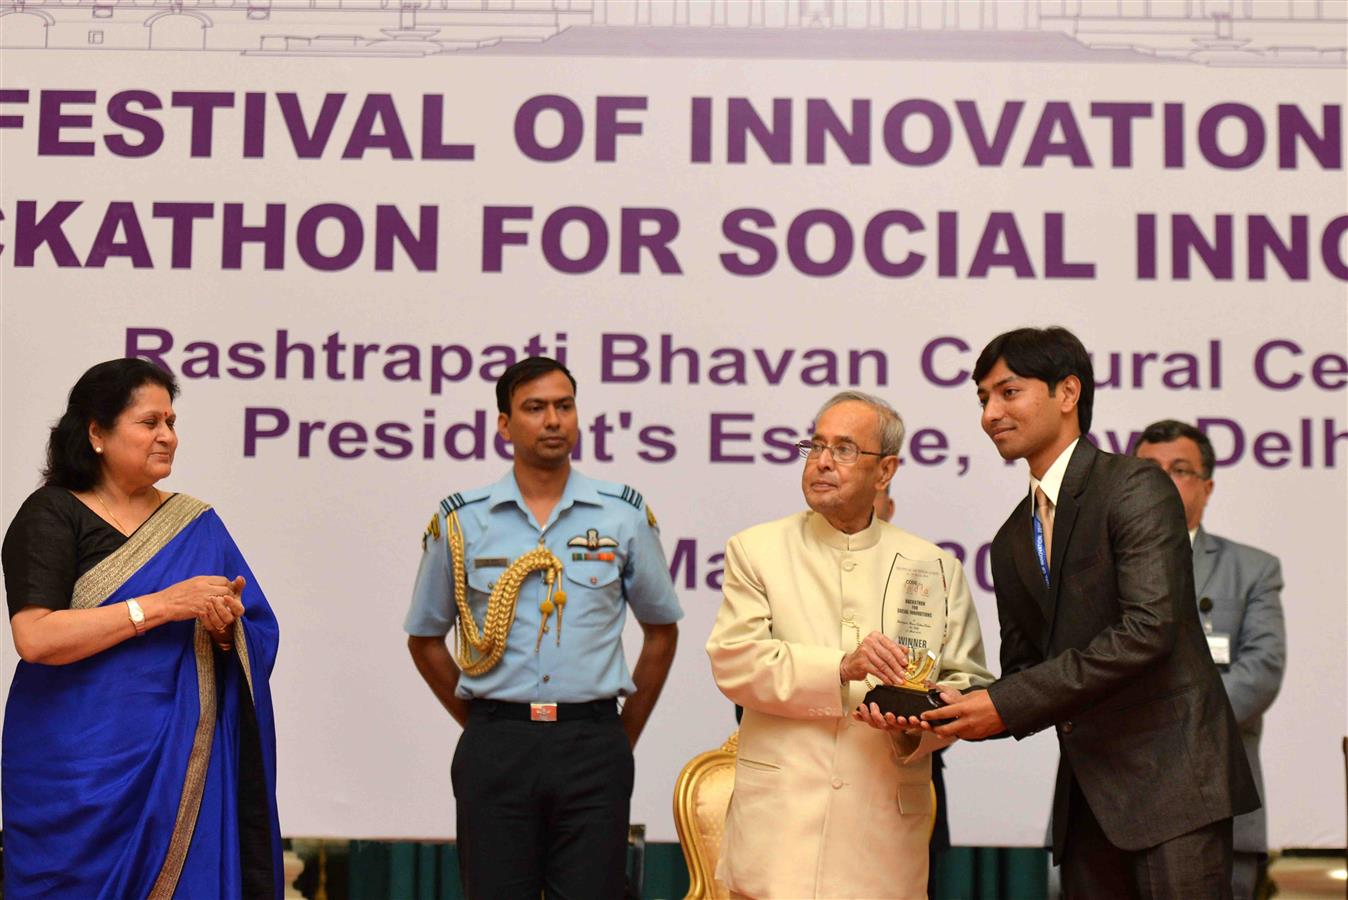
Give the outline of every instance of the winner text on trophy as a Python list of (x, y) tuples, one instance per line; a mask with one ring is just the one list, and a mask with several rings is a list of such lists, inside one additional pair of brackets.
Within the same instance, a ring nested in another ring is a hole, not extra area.
[(881, 618), (881, 629), (908, 652), (908, 661), (902, 680), (898, 685), (880, 685), (872, 688), (864, 698), (865, 705), (876, 704), (882, 713), (892, 713), (898, 717), (919, 717), (923, 711), (944, 706), (937, 690), (928, 688), (928, 682), (938, 675), (941, 651), (944, 642), (948, 603), (948, 585), (941, 560), (912, 560), (896, 553), (884, 590)]

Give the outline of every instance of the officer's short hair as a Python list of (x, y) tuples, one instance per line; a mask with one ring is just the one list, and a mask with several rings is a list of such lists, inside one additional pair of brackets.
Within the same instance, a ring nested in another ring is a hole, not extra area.
[(1134, 449), (1134, 456), (1143, 444), (1169, 443), (1182, 438), (1187, 438), (1195, 442), (1199, 450), (1202, 469), (1201, 475), (1205, 479), (1211, 479), (1215, 468), (1215, 452), (1212, 444), (1204, 432), (1192, 425), (1177, 420), (1169, 419), (1150, 424), (1143, 431)]
[(513, 394), (519, 387), (555, 371), (559, 371), (566, 375), (572, 386), (573, 392), (577, 389), (576, 380), (566, 366), (554, 359), (542, 356), (533, 356), (521, 360), (510, 366), (497, 380), (495, 388), (498, 411), (509, 416)]
[(899, 414), (888, 402), (877, 396), (859, 391), (849, 390), (837, 393), (824, 403), (816, 416), (816, 421), (829, 409), (845, 402), (860, 402), (870, 407), (876, 412), (880, 422), (880, 452), (885, 455), (899, 455), (905, 431), (903, 420)]

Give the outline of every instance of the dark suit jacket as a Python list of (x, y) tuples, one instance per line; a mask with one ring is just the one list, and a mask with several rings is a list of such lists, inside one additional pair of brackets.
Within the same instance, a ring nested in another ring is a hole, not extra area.
[(997, 533), (992, 546), (992, 567), (1000, 619), (1002, 678), (987, 689), (1009, 732), (1019, 739), (1051, 725), (1057, 728), (1061, 753), (1053, 815), (1053, 857), (1060, 860), (1070, 823), (1067, 801), (1074, 778), (1110, 842), (1124, 850), (1140, 850), (1260, 805), (1232, 711), (1203, 634), (1196, 607), (1191, 554), (1181, 501), (1167, 474), (1147, 461), (1104, 453), (1082, 439), (1070, 459), (1054, 516), (1050, 586), (1045, 586), (1034, 549), (1029, 494)]

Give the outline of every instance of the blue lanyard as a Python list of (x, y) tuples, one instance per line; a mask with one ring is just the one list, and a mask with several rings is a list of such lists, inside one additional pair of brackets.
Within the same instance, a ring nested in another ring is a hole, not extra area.
[(1049, 585), (1049, 570), (1043, 528), (1036, 511), (1032, 508), (1031, 512), (1036, 553), (1046, 587)]

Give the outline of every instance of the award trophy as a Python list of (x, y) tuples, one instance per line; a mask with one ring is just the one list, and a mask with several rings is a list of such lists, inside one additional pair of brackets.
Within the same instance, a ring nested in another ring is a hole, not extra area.
[(896, 553), (886, 585), (882, 602), (881, 627), (887, 634), (892, 632), (886, 613), (889, 608), (897, 610), (892, 638), (907, 650), (909, 658), (901, 683), (894, 685), (879, 685), (868, 691), (863, 702), (868, 706), (874, 702), (882, 713), (892, 713), (898, 717), (919, 717), (925, 711), (944, 706), (938, 691), (927, 687), (927, 682), (939, 675), (940, 656), (945, 637), (945, 626), (948, 609), (948, 586), (941, 560), (910, 560)]

